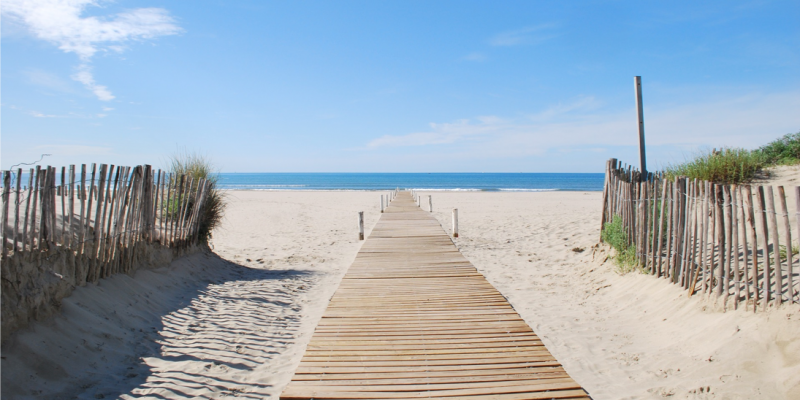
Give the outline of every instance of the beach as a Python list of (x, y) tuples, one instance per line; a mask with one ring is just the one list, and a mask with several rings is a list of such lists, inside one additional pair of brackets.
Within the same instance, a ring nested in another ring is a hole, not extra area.
[[(78, 289), (65, 301), (60, 314), (17, 332), (3, 347), (2, 394), (11, 398), (165, 398), (208, 397), (276, 398), (289, 381), (329, 300), (358, 251), (357, 212), (364, 211), (367, 236), (380, 215), (380, 191), (228, 191), (229, 206), (222, 228), (214, 233), (210, 250), (182, 258), (163, 268), (140, 271), (133, 277), (118, 275)], [(504, 295), (574, 379), (595, 399), (705, 399), (800, 398), (800, 316), (795, 305), (754, 313), (743, 309), (723, 311), (710, 300), (698, 295), (687, 299), (687, 292), (658, 278), (639, 274), (618, 275), (605, 247), (598, 246), (602, 192), (436, 192), (419, 192), (427, 211), (427, 196), (432, 194), (433, 214), (449, 233), (453, 207), (459, 210), (459, 236), (454, 242), (467, 259)]]

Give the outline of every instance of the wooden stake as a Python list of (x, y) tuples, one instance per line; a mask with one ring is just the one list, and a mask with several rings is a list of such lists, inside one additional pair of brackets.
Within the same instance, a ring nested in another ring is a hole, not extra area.
[(66, 243), (66, 229), (67, 225), (66, 218), (66, 205), (65, 201), (67, 196), (65, 183), (66, 179), (66, 167), (62, 167), (61, 172), (61, 179), (60, 192), (59, 194), (61, 198), (61, 219), (62, 223), (60, 235), (60, 241), (63, 247)]
[(453, 237), (457, 238), (458, 236), (459, 238), (458, 227), (458, 209), (454, 208), (452, 212)]
[[(4, 259), (8, 256), (7, 235), (8, 216), (10, 204), (10, 197), (11, 175), (11, 171), (3, 171), (3, 191), (2, 196), (3, 206), (2, 229), (2, 255)], [(12, 243), (13, 246), (13, 240)]]
[(31, 251), (32, 251), (30, 260), (33, 260), (33, 255), (36, 250), (40, 249), (40, 242), (37, 242), (37, 221), (36, 217), (39, 206), (39, 200), (38, 202), (40, 187), (41, 171), (41, 167), (37, 165), (36, 170), (36, 175), (34, 179), (33, 204), (31, 219)]
[(731, 270), (731, 254), (733, 250), (732, 245), (732, 216), (730, 187), (726, 185), (723, 186), (724, 204), (724, 221), (725, 227), (724, 234), (725, 240), (723, 259), (724, 271), (722, 275), (722, 282), (721, 284), (724, 295), (723, 300), (723, 310), (727, 310), (727, 303), (729, 298)]
[(15, 194), (15, 219), (14, 230), (13, 234), (14, 246), (13, 248), (15, 252), (24, 251), (24, 242), (21, 243), (21, 239), (19, 235), (20, 217), (19, 213), (20, 211), (20, 196), (21, 192), (22, 170), (21, 168), (18, 168), (17, 174), (17, 178)]
[(738, 188), (736, 185), (732, 185), (730, 191), (732, 207), (731, 218), (732, 229), (733, 229), (731, 240), (732, 255), (733, 259), (734, 286), (735, 290), (734, 309), (738, 309), (738, 304), (741, 299), (741, 278), (739, 258), (739, 234), (740, 222), (738, 216), (739, 214), (740, 202), (738, 194)]
[(662, 273), (664, 278), (668, 278), (671, 265), (673, 244), (674, 214), (675, 203), (674, 199), (675, 195), (674, 186), (674, 182), (669, 182), (667, 195), (669, 196), (667, 210), (667, 225), (666, 230), (665, 257), (666, 265), (663, 266)]
[[(793, 253), (791, 235), (791, 227), (788, 216), (788, 212), (785, 192), (783, 186), (777, 186), (782, 219), (783, 221), (783, 236), (784, 246), (786, 247), (787, 269), (787, 288), (786, 292), (788, 295), (790, 304), (794, 302), (793, 287)], [(783, 293), (781, 280), (778, 292)], [(783, 275), (779, 268), (779, 275)]]
[(69, 204), (68, 227), (67, 231), (68, 233), (68, 248), (74, 251), (75, 247), (74, 244), (75, 240), (74, 223), (75, 189), (75, 165), (70, 165), (69, 172)]
[(756, 211), (756, 217), (760, 223), (761, 233), (762, 233), (761, 242), (763, 250), (762, 254), (762, 258), (764, 262), (764, 267), (762, 271), (762, 287), (759, 289), (764, 291), (763, 301), (762, 304), (764, 309), (766, 309), (771, 298), (771, 295), (769, 289), (771, 285), (771, 269), (769, 253), (769, 237), (764, 195), (764, 188), (760, 185), (757, 189), (755, 206), (757, 206)]
[[(770, 236), (772, 236), (773, 248), (774, 276), (775, 288), (773, 292), (778, 305), (782, 304), (782, 272), (780, 254), (779, 250), (780, 246), (778, 232), (777, 221), (774, 203), (773, 186), (767, 186), (766, 189), (767, 195), (766, 204), (767, 216), (769, 220)], [(767, 290), (772, 290), (772, 286), (767, 286)], [(791, 251), (791, 249), (786, 250)]]
[(740, 205), (739, 212), (739, 224), (741, 228), (741, 243), (743, 263), (742, 273), (742, 279), (744, 284), (745, 296), (745, 309), (746, 309), (751, 297), (750, 290), (749, 266), (750, 262), (747, 227), (747, 208), (750, 203), (746, 197), (746, 193), (742, 186), (738, 186), (738, 201)]
[(363, 211), (359, 212), (358, 213), (358, 227), (359, 235), (358, 233), (359, 240), (364, 240), (364, 215)]
[(81, 169), (81, 184), (79, 190), (79, 195), (81, 202), (78, 241), (77, 246), (78, 256), (83, 255), (84, 243), (84, 237), (85, 233), (84, 226), (84, 219), (86, 212), (86, 197), (85, 193), (86, 171), (86, 164), (82, 164)]
[[(751, 187), (749, 186), (744, 186), (743, 191), (743, 210), (747, 232), (747, 236), (751, 246), (752, 270), (751, 277), (753, 284), (752, 299), (753, 297), (753, 311), (756, 312), (759, 298), (758, 265), (758, 246), (755, 225), (755, 217)], [(748, 283), (748, 293), (750, 288)]]
[(657, 270), (655, 274), (659, 278), (662, 273), (662, 265), (663, 259), (662, 255), (664, 238), (665, 231), (664, 233), (665, 225), (664, 227), (665, 214), (668, 209), (665, 208), (668, 202), (668, 182), (665, 178), (662, 183), (661, 197), (660, 212), (659, 210), (658, 243), (656, 253), (658, 257), (657, 262)]
[[(25, 252), (27, 243), (29, 242), (28, 229), (29, 216), (31, 215), (30, 205), (34, 190), (33, 186), (34, 172), (33, 168), (31, 168), (29, 174), (29, 180), (26, 199), (26, 203), (24, 223), (22, 238), (22, 251)], [(26, 248), (32, 253), (33, 249), (33, 243), (31, 239), (30, 246)], [(35, 208), (35, 202), (34, 205)]]

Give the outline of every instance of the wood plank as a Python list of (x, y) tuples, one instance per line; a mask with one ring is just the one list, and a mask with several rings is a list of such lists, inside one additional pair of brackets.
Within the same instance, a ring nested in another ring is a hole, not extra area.
[(315, 331), (293, 378), (280, 397), (286, 399), (470, 398), (475, 399), (588, 398), (586, 392), (567, 374), (541, 341), (498, 291), (490, 284), (458, 250), (442, 227), (429, 213), (421, 211), (408, 192), (399, 192), (384, 211), (331, 300)]

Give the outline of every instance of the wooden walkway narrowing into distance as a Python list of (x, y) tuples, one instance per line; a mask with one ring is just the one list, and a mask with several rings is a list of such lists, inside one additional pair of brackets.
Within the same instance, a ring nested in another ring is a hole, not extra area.
[(457, 249), (435, 218), (415, 205), (410, 193), (400, 192), (373, 229), (331, 300), (290, 383), (282, 393), (281, 399), (353, 399), (456, 398), (509, 400), (524, 399), (589, 399), (587, 393), (569, 376), (536, 335), (504, 298)]

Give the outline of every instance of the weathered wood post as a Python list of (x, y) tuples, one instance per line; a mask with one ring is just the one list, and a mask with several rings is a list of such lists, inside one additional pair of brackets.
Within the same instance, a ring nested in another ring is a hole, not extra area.
[(359, 236), (359, 240), (364, 240), (364, 215), (363, 211), (358, 213), (358, 224)]
[(381, 195), (380, 203), (380, 207), (381, 213), (384, 213), (384, 208), (385, 210), (384, 203), (384, 195)]
[(453, 236), (455, 238), (459, 237), (458, 228), (458, 209), (454, 208), (452, 212)]
[(429, 195), (429, 212), (432, 212), (432, 195)]
[(11, 171), (4, 171), (3, 176), (3, 191), (2, 198), (3, 206), (2, 229), (2, 256), (5, 258), (7, 255), (7, 250), (6, 241), (7, 237), (6, 230), (6, 226), (8, 222), (9, 203), (11, 179)]
[(635, 76), (636, 104), (638, 120), (639, 147), (640, 157), (640, 167), (643, 179), (647, 176), (645, 148), (645, 138), (643, 116), (642, 91), (641, 80), (641, 76)]

